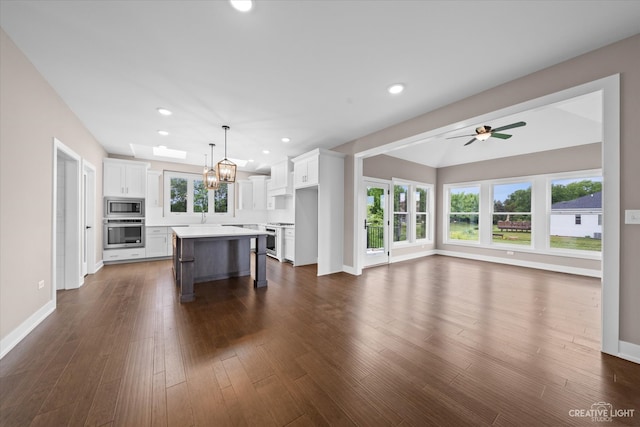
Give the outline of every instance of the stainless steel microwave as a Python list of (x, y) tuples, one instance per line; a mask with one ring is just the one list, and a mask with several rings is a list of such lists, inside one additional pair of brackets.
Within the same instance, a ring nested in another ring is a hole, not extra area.
[(105, 197), (104, 212), (104, 218), (144, 218), (144, 210), (145, 200), (140, 198)]

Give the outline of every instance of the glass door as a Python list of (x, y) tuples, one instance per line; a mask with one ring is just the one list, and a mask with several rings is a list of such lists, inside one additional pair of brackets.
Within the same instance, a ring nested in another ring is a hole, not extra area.
[(389, 262), (388, 234), (389, 224), (388, 214), (389, 184), (364, 180), (365, 201), (364, 206), (366, 210), (364, 217), (365, 241), (363, 246), (365, 249), (365, 267)]

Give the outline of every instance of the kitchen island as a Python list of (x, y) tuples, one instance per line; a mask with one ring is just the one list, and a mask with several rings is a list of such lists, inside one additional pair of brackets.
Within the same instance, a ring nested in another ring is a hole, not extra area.
[(173, 236), (173, 268), (176, 285), (180, 287), (180, 302), (186, 302), (195, 301), (194, 283), (251, 275), (251, 264), (250, 260), (251, 246), (251, 239), (256, 239), (255, 252), (254, 288), (267, 286), (266, 273), (266, 239), (267, 233), (255, 230), (231, 226), (215, 226), (179, 227), (172, 228)]

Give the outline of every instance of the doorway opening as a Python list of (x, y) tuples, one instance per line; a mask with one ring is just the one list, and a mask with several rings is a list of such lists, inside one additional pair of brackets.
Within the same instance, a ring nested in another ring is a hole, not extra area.
[(365, 229), (363, 246), (365, 251), (364, 260), (364, 267), (389, 263), (389, 241), (388, 237), (389, 233), (389, 198), (390, 192), (388, 183), (370, 179), (364, 179), (363, 194), (364, 200), (362, 205), (365, 210), (363, 214), (364, 218), (364, 229)]
[(52, 282), (52, 298), (55, 302), (57, 290), (79, 288), (83, 283), (83, 277), (81, 273), (82, 253), (82, 238), (81, 227), (83, 223), (81, 213), (81, 157), (58, 140), (54, 138), (53, 193), (53, 264), (54, 268)]

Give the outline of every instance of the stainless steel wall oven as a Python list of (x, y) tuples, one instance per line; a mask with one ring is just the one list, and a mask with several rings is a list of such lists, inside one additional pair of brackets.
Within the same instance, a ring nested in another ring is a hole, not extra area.
[(104, 245), (104, 249), (133, 248), (140, 247), (144, 247), (145, 243), (145, 230), (144, 219), (140, 218), (106, 218), (104, 221), (104, 231), (103, 235)]

